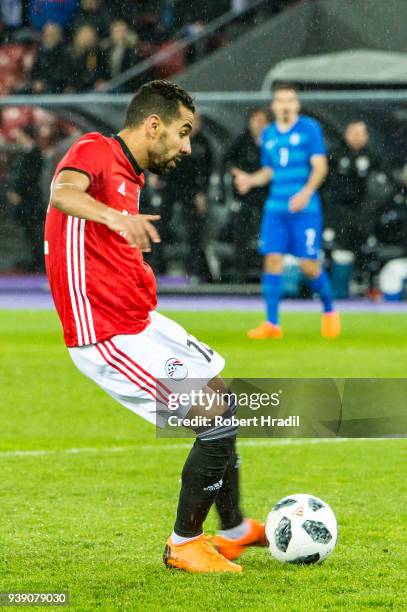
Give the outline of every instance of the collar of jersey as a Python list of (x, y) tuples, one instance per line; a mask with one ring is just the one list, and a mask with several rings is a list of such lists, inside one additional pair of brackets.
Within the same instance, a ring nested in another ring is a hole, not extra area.
[(143, 170), (139, 165), (126, 144), (122, 138), (118, 135), (114, 135), (114, 139), (119, 143), (121, 147), (123, 152), (131, 164), (134, 170), (137, 175), (141, 175), (143, 172)]
[(301, 118), (301, 115), (299, 115), (297, 120), (288, 130), (284, 131), (282, 131), (278, 128), (277, 123), (278, 122), (274, 122), (274, 124), (275, 128), (278, 133), (279, 134), (283, 136), (287, 134), (289, 134), (296, 128), (297, 128)]

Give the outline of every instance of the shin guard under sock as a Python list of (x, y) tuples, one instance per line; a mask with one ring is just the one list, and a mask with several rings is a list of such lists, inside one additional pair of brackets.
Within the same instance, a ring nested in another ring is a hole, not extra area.
[(174, 530), (177, 535), (184, 537), (193, 537), (200, 534), (203, 530), (203, 523), (223, 484), (224, 475), (234, 450), (235, 439), (229, 437), (208, 441), (196, 439), (185, 463), (182, 474), (182, 483)]
[(239, 456), (236, 452), (234, 444), (232, 453), (227, 467), (223, 477), (223, 484), (216, 498), (215, 502), (217, 511), (220, 518), (221, 526), (221, 530), (226, 530), (231, 529), (241, 524), (244, 519), (240, 506), (239, 468), (240, 464), (240, 460)]

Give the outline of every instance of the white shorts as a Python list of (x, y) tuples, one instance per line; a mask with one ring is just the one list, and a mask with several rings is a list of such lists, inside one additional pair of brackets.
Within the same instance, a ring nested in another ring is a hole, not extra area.
[[(195, 390), (202, 389), (209, 381), (223, 370), (225, 362), (221, 356), (191, 335), (181, 326), (168, 318), (154, 311), (151, 315), (151, 322), (140, 334), (118, 335), (96, 344), (70, 348), (68, 349), (73, 361), (80, 371), (93, 380), (118, 402), (155, 425), (165, 427), (168, 417), (173, 413), (167, 406), (169, 393), (184, 393), (190, 383)], [(190, 406), (185, 406), (176, 411), (177, 416), (184, 417)]]

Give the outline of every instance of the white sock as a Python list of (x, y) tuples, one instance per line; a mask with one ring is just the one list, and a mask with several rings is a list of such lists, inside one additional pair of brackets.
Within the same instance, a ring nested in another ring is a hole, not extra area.
[(171, 539), (174, 544), (176, 545), (183, 544), (189, 541), (192, 541), (200, 537), (202, 534), (197, 535), (199, 536), (189, 537), (183, 537), (178, 535), (173, 531), (171, 535)]
[(248, 532), (249, 528), (249, 524), (245, 519), (241, 524), (233, 528), (227, 530), (219, 531), (218, 533), (222, 536), (229, 539), (239, 539), (244, 536)]

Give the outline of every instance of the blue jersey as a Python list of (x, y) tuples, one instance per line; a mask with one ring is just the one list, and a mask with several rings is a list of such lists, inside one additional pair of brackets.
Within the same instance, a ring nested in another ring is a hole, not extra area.
[[(326, 153), (322, 129), (318, 121), (312, 118), (301, 115), (293, 126), (287, 132), (281, 132), (275, 122), (263, 130), (261, 141), (261, 159), (262, 167), (270, 167), (273, 172), (269, 194), (266, 204), (266, 209), (278, 212), (287, 212), (290, 198), (305, 186), (312, 170), (310, 160), (313, 155), (322, 155)], [(305, 210), (311, 212), (320, 211), (320, 199), (318, 193), (314, 193), (311, 198)]]

